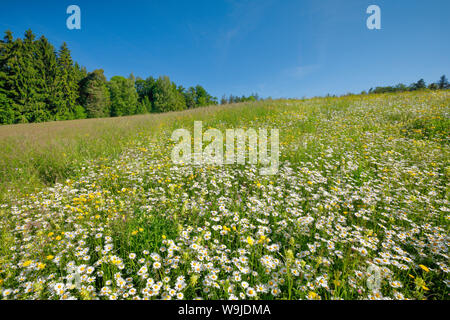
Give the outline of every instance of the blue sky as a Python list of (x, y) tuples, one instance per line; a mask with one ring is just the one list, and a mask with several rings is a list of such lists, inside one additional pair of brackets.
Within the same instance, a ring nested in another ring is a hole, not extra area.
[[(413, 82), (423, 77), (427, 82), (437, 81), (443, 73), (450, 77), (450, 44), (448, 32), (450, 28), (450, 1), (446, 0), (277, 0), (223, 0), (93, 1), (76, 0), (30, 1), (7, 1), (0, 12), (0, 31), (11, 29), (16, 37), (22, 37), (25, 30), (31, 28), (37, 36), (44, 35), (58, 48), (65, 40), (71, 49), (73, 58), (90, 71), (101, 67), (108, 78), (117, 75), (128, 76), (131, 72), (140, 77), (167, 75), (175, 82), (185, 87), (200, 84), (217, 97), (231, 93), (239, 95), (257, 92), (264, 97), (298, 97), (359, 92), (374, 86)], [(76, 3), (81, 9), (81, 30), (68, 30), (66, 26), (66, 7)], [(381, 6), (382, 30), (368, 30), (366, 8), (372, 4)]]

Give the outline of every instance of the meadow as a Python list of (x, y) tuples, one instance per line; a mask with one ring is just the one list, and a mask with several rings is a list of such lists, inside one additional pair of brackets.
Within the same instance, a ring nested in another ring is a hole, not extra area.
[[(449, 299), (449, 166), (450, 90), (288, 100), (262, 101), (200, 108), (188, 111), (115, 118), (65, 121), (0, 127), (0, 299), (375, 299)], [(260, 176), (257, 165), (185, 166), (173, 164), (170, 157), (175, 142), (170, 139), (173, 130), (183, 128), (191, 130), (195, 120), (203, 120), (203, 126), (222, 130), (237, 128), (276, 128), (280, 130), (280, 168), (275, 176)]]

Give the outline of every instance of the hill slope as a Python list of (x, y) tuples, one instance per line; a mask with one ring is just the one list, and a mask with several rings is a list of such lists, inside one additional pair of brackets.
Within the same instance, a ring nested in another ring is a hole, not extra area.
[[(0, 213), (0, 287), (4, 298), (170, 298), (226, 298), (297, 299), (446, 298), (448, 290), (448, 227), (449, 91), (442, 91), (301, 100), (283, 100), (197, 109), (193, 111), (112, 119), (90, 120), (0, 127), (0, 137), (3, 202)], [(185, 128), (192, 130), (194, 120), (203, 120), (203, 128), (278, 128), (280, 132), (280, 169), (275, 176), (260, 176), (256, 167), (247, 165), (203, 166), (175, 166), (169, 159), (174, 143), (169, 139), (174, 129)], [(66, 285), (72, 273), (82, 282), (72, 287)]]

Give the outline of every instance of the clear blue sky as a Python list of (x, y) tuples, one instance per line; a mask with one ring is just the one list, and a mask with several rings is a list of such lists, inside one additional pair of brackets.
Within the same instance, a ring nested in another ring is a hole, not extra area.
[[(403, 83), (409, 84), (423, 77), (428, 82), (437, 81), (444, 72), (450, 78), (450, 1), (446, 0), (249, 0), (223, 0), (93, 1), (76, 0), (34, 1), (2, 2), (0, 14), (0, 31), (11, 29), (16, 37), (22, 37), (25, 30), (30, 28), (39, 36), (43, 34), (58, 48), (64, 40), (72, 51), (73, 58), (90, 71), (101, 67), (108, 78), (117, 75), (128, 76), (131, 72), (140, 77), (167, 75), (175, 82), (186, 87), (200, 84), (217, 97), (231, 93), (239, 95), (257, 92), (264, 97), (297, 97), (358, 92), (379, 85)], [(369, 31), (366, 26), (366, 8), (372, 4), (380, 5), (382, 12), (382, 30)], [(66, 26), (66, 8), (73, 3), (81, 7), (82, 30), (68, 30)]]

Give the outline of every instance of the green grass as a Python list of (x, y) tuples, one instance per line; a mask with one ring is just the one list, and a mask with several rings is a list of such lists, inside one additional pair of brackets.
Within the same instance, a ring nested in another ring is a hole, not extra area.
[[(249, 299), (448, 299), (448, 261), (446, 257), (449, 227), (449, 91), (444, 91), (290, 100), (280, 100), (201, 108), (190, 111), (109, 119), (98, 119), (0, 127), (0, 200), (0, 293), (4, 299), (93, 299), (168, 298), (173, 290), (183, 298), (224, 299), (232, 298)], [(280, 170), (275, 176), (260, 176), (250, 165), (208, 166), (175, 166), (169, 158), (174, 143), (169, 139), (174, 129), (192, 129), (195, 120), (203, 120), (203, 128), (278, 128), (280, 132)], [(55, 284), (66, 283), (71, 263), (79, 267), (93, 267), (93, 273), (78, 272), (84, 279), (81, 287), (55, 290)], [(368, 284), (371, 263), (380, 267), (380, 287), (374, 291)]]

